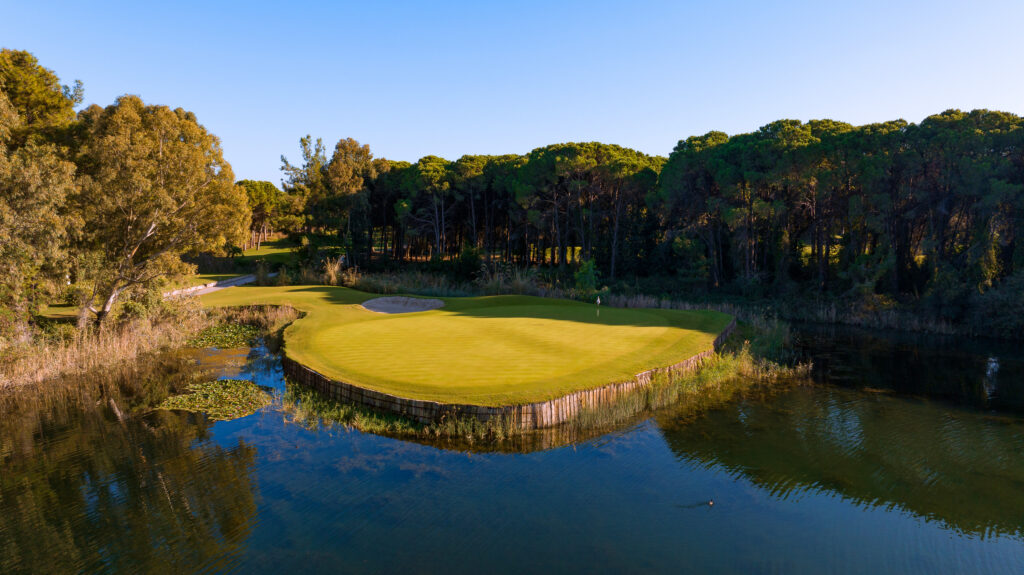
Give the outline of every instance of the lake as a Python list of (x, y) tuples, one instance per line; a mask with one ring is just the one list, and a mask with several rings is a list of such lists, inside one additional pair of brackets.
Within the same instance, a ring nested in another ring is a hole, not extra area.
[(137, 369), (112, 370), (103, 378), (69, 382), (42, 393), (10, 393), (0, 403), (0, 572), (158, 572), (333, 573), (419, 572), (910, 573), (1019, 573), (1024, 571), (1024, 352), (1018, 344), (917, 336), (831, 327), (799, 326), (797, 352), (814, 362), (812, 381), (752, 391), (697, 412), (683, 405), (661, 410), (610, 432), (543, 449), (405, 441), (338, 427), (300, 424), (278, 402), (235, 422), (211, 422), (201, 415), (147, 410), (196, 369), (210, 369), (219, 376), (249, 378), (281, 395), (285, 388), (278, 360), (263, 348), (175, 353)]

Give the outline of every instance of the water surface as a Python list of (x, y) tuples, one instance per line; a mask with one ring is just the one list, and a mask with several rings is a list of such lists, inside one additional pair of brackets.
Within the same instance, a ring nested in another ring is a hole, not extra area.
[[(1020, 415), (1023, 358), (1015, 346), (982, 342), (917, 339), (899, 335), (804, 327), (799, 350), (816, 360), (815, 382), (773, 393), (756, 391), (698, 414), (684, 408), (663, 410), (625, 428), (573, 444), (527, 452), (467, 451), (464, 445), (411, 442), (334, 427), (311, 428), (291, 421), (279, 404), (237, 421), (213, 423), (200, 415), (144, 409), (180, 385), (191, 368), (171, 362), (142, 374), (114, 373), (105, 382), (77, 382), (69, 391), (0, 402), (0, 572), (325, 572), (568, 572), (871, 573), (1021, 573), (1024, 562), (1024, 420)], [(201, 361), (221, 376), (249, 378), (282, 392), (284, 384), (277, 360), (258, 349), (204, 354)]]

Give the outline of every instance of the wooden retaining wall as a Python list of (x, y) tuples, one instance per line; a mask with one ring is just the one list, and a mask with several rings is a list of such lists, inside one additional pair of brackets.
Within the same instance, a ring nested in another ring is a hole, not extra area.
[(337, 400), (351, 402), (380, 411), (401, 415), (422, 423), (435, 422), (446, 416), (470, 416), (485, 421), (494, 417), (505, 417), (523, 429), (537, 429), (555, 426), (573, 419), (581, 410), (610, 404), (628, 393), (651, 384), (653, 376), (662, 373), (679, 374), (696, 371), (706, 359), (716, 352), (737, 326), (734, 318), (714, 340), (712, 348), (671, 366), (649, 370), (636, 375), (633, 380), (580, 391), (547, 401), (518, 405), (493, 407), (459, 404), (450, 404), (404, 398), (338, 381), (329, 378), (283, 355), (282, 360), (284, 372), (290, 378)]

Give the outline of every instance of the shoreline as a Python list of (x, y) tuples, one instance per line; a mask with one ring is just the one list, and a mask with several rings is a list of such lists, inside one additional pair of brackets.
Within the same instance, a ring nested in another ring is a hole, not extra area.
[(607, 384), (595, 388), (572, 392), (553, 399), (525, 404), (489, 406), (438, 402), (401, 397), (330, 378), (288, 357), (287, 352), (281, 355), (282, 367), (286, 376), (334, 400), (350, 402), (379, 411), (408, 418), (420, 424), (434, 423), (450, 417), (473, 417), (482, 423), (499, 417), (507, 420), (516, 428), (523, 430), (541, 429), (556, 426), (571, 420), (584, 410), (612, 404), (625, 395), (650, 385), (655, 375), (664, 374), (678, 375), (698, 371), (706, 360), (719, 350), (724, 342), (735, 330), (737, 322), (735, 315), (728, 325), (716, 336), (711, 348), (669, 366), (650, 369), (635, 375), (632, 380)]

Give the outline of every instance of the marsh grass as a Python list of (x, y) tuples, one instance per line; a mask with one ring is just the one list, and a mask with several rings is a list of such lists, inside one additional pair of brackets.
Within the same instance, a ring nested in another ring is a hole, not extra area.
[(269, 351), (276, 352), (283, 342), (283, 332), (285, 328), (298, 318), (302, 317), (302, 313), (290, 305), (251, 305), (238, 307), (216, 308), (210, 309), (210, 313), (217, 316), (222, 324), (252, 326), (263, 340)]
[(581, 432), (612, 428), (638, 416), (670, 410), (678, 417), (692, 417), (716, 406), (726, 403), (747, 392), (757, 389), (783, 389), (792, 384), (805, 382), (810, 372), (810, 363), (787, 366), (752, 355), (750, 341), (742, 341), (737, 351), (723, 351), (708, 358), (697, 372), (681, 374), (660, 373), (653, 376), (651, 385), (633, 391), (610, 405), (581, 410), (578, 416), (566, 424)]
[(407, 418), (379, 412), (350, 403), (337, 401), (326, 397), (312, 389), (298, 384), (287, 383), (282, 403), (282, 408), (289, 421), (313, 430), (339, 425), (377, 434), (406, 436), (419, 434), (424, 426)]
[(416, 271), (408, 271), (367, 274), (352, 270), (346, 279), (346, 286), (362, 291), (387, 295), (401, 293), (438, 297), (464, 297), (479, 294), (478, 288), (469, 282), (454, 282), (444, 275), (427, 273)]
[[(61, 337), (40, 337), (30, 343), (0, 350), (0, 389), (93, 373), (137, 360), (142, 356), (164, 350), (185, 347), (205, 330), (219, 326), (251, 326), (264, 338), (269, 349), (275, 350), (280, 346), (283, 329), (301, 315), (292, 306), (249, 306), (237, 308), (203, 310), (195, 298), (179, 298), (167, 301), (174, 309), (156, 315), (101, 327), (61, 331)], [(226, 332), (253, 333), (250, 327), (217, 328)], [(211, 339), (210, 346), (229, 347), (224, 340), (215, 343)], [(237, 340), (228, 343), (240, 343), (242, 348), (250, 343)]]
[(166, 313), (103, 326), (98, 328), (86, 328), (66, 333), (60, 338), (39, 338), (27, 344), (6, 348), (0, 352), (0, 387), (36, 383), (55, 378), (79, 375), (137, 359), (141, 355), (163, 349), (183, 346), (190, 337), (211, 324), (213, 320), (195, 303), (185, 299), (175, 303), (175, 313)]
[(272, 396), (259, 386), (248, 380), (223, 379), (187, 385), (188, 393), (168, 397), (159, 405), (158, 409), (191, 411), (204, 413), (212, 419), (222, 421), (237, 419), (254, 413), (272, 402)]

